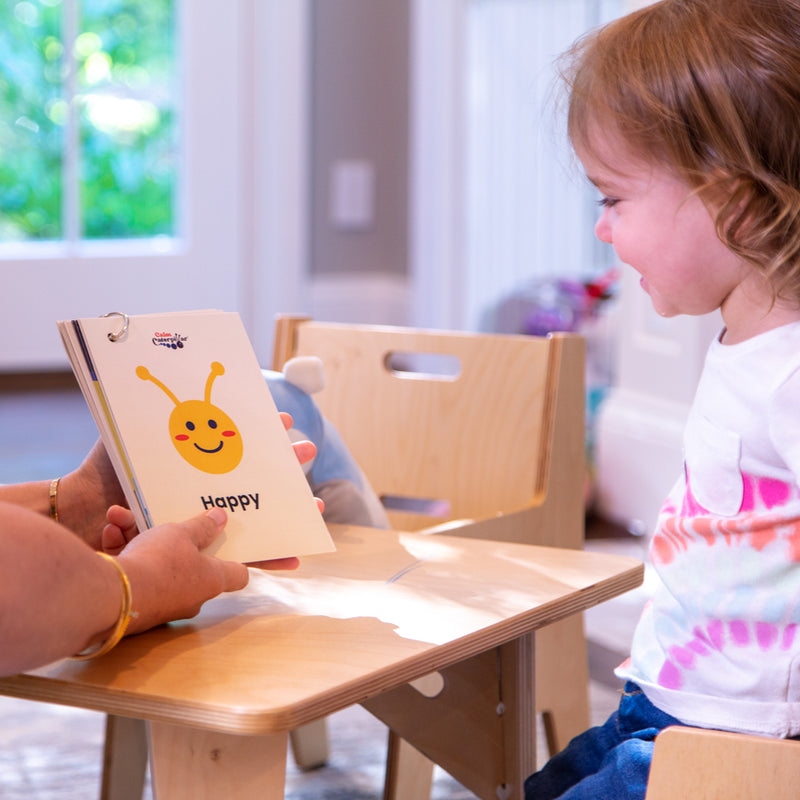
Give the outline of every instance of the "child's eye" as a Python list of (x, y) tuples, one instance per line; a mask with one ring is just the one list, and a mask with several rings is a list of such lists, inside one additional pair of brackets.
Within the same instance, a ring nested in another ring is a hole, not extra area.
[(611, 208), (615, 206), (619, 202), (619, 198), (605, 197), (605, 196), (597, 201), (599, 206), (606, 208)]

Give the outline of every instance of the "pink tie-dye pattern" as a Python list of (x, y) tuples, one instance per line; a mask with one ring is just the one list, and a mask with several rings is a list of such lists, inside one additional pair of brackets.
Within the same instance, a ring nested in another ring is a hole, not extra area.
[(682, 647), (677, 645), (670, 648), (669, 653), (673, 660), (680, 666), (686, 669), (693, 669), (696, 658), (696, 654), (688, 647)]
[(790, 649), (795, 638), (798, 626), (794, 623), (786, 625), (781, 633), (779, 626), (767, 623), (754, 623), (752, 635), (748, 623), (742, 620), (734, 620), (727, 624), (727, 638), (725, 633), (726, 625), (719, 619), (710, 622), (705, 630), (699, 627), (694, 628), (694, 638), (684, 645), (673, 645), (668, 649), (667, 656), (659, 672), (657, 680), (658, 684), (669, 689), (681, 689), (684, 683), (683, 671), (695, 669), (698, 657), (710, 656), (713, 650), (722, 651), (726, 640), (738, 647), (748, 646), (754, 639), (762, 651), (767, 651), (777, 646), (782, 650), (786, 651)]
[[(773, 478), (756, 476), (743, 473), (740, 475), (742, 482), (742, 500), (740, 505), (739, 512), (760, 511), (767, 511), (784, 505), (791, 499), (792, 487), (787, 482)], [(681, 508), (682, 516), (708, 516), (711, 512), (699, 503), (692, 492), (690, 477), (687, 470), (685, 477), (686, 487)], [(661, 510), (668, 513), (666, 506)]]
[[(788, 517), (779, 510), (798, 497), (797, 490), (784, 481), (743, 474), (743, 498), (737, 517), (717, 517), (698, 503), (691, 490), (688, 474), (682, 501), (678, 506), (670, 499), (662, 507), (657, 528), (652, 541), (651, 554), (654, 564), (669, 564), (686, 551), (703, 544), (707, 546), (748, 547), (760, 553), (773, 541), (785, 542), (788, 560), (793, 563), (800, 563), (800, 516)], [(799, 627), (794, 623), (784, 626), (761, 622), (753, 623), (737, 620), (726, 623), (713, 619), (705, 628), (695, 627), (692, 638), (683, 645), (675, 645), (669, 648), (657, 678), (659, 685), (672, 689), (680, 689), (684, 684), (684, 672), (694, 670), (701, 658), (707, 657), (727, 646), (738, 647), (757, 647), (763, 652), (778, 648), (787, 652), (794, 644)]]
[(694, 497), (690, 489), (687, 484), (686, 493), (683, 500), (681, 511), (682, 516), (689, 517), (694, 517), (708, 515), (708, 510), (703, 507)]
[(790, 498), (790, 487), (786, 482), (775, 479), (743, 475), (743, 481), (744, 493), (740, 511), (750, 511), (760, 509), (768, 510), (785, 504)]
[(718, 620), (712, 620), (707, 627), (707, 631), (713, 647), (718, 650), (721, 650), (724, 640), (724, 626), (722, 622)]
[(755, 624), (756, 640), (762, 651), (770, 650), (774, 645), (778, 638), (779, 631), (777, 625), (761, 622)]
[(687, 550), (693, 542), (703, 541), (710, 547), (722, 542), (730, 546), (748, 546), (759, 552), (776, 539), (782, 539), (787, 547), (787, 559), (794, 563), (800, 561), (800, 518), (787, 519), (778, 513), (770, 514), (748, 512), (732, 518), (705, 516), (690, 517), (671, 515), (662, 515), (652, 541), (651, 554), (655, 563), (670, 564), (678, 554)]
[(708, 648), (701, 640), (696, 638), (692, 640), (688, 643), (687, 647), (693, 651), (698, 655), (703, 656), (708, 654)]
[(671, 500), (667, 499), (663, 504), (660, 513), (663, 514), (674, 514), (677, 512), (677, 508), (675, 504)]
[(732, 621), (729, 625), (729, 630), (734, 643), (742, 647), (750, 643), (750, 633), (747, 626), (747, 623), (743, 621)]
[(681, 672), (675, 664), (667, 660), (662, 666), (657, 679), (658, 684), (666, 688), (673, 689), (680, 689), (683, 684), (683, 677)]

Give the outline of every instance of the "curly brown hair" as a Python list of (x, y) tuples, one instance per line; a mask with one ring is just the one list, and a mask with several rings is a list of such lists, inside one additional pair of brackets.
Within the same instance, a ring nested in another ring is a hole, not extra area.
[(568, 135), (574, 147), (593, 154), (591, 134), (596, 127), (618, 134), (642, 159), (671, 166), (692, 186), (713, 213), (719, 238), (733, 251), (759, 268), (769, 280), (775, 297), (800, 302), (800, 0), (662, 0), (586, 34), (562, 58), (560, 70), (568, 89)]

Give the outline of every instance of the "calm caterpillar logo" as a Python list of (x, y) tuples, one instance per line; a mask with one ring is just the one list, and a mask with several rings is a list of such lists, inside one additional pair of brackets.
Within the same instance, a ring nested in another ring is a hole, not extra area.
[(168, 425), (171, 441), (180, 455), (192, 466), (206, 473), (219, 474), (230, 472), (239, 465), (243, 452), (243, 445), (240, 433), (232, 419), (223, 411), (210, 402), (211, 390), (214, 380), (225, 372), (223, 365), (216, 361), (211, 364), (210, 373), (205, 386), (204, 399), (180, 402), (174, 393), (150, 373), (146, 367), (140, 365), (135, 369), (139, 379), (153, 381), (176, 405), (170, 416)]

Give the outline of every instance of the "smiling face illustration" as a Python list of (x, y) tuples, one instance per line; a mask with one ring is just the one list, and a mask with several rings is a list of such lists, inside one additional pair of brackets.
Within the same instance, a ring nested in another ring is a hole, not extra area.
[(169, 422), (169, 431), (174, 445), (183, 458), (194, 467), (208, 473), (219, 474), (229, 472), (237, 466), (241, 459), (243, 450), (241, 437), (231, 418), (223, 411), (209, 402), (195, 400), (181, 403), (173, 410)]
[(173, 445), (186, 462), (197, 469), (207, 473), (220, 474), (230, 472), (238, 466), (243, 454), (243, 442), (237, 427), (229, 415), (210, 402), (211, 387), (215, 378), (224, 373), (224, 366), (218, 362), (213, 362), (206, 384), (204, 399), (180, 402), (176, 396), (144, 366), (137, 366), (136, 373), (141, 380), (148, 380), (159, 386), (176, 405), (169, 418), (168, 428)]

